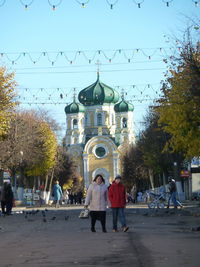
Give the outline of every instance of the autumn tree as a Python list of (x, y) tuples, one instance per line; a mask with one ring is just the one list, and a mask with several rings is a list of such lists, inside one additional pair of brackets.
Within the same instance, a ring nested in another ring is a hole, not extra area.
[(70, 155), (67, 151), (65, 146), (60, 146), (58, 147), (57, 158), (57, 162), (55, 167), (55, 171), (54, 175), (56, 179), (58, 179), (61, 185), (64, 189), (72, 189), (74, 193), (75, 192), (82, 191), (83, 189), (83, 178), (81, 177), (80, 176), (77, 171), (77, 167), (75, 163)]
[(6, 139), (0, 142), (0, 147), (2, 152), (0, 156), (0, 160), (3, 166), (11, 170), (14, 176), (15, 174), (20, 172), (20, 178), (18, 181), (18, 186), (23, 186), (25, 182), (30, 182), (30, 179), (37, 176), (43, 178), (51, 169), (55, 163), (55, 159), (57, 148), (57, 142), (56, 137), (54, 133), (48, 123), (38, 118), (37, 114), (33, 111), (23, 111), (15, 114), (11, 121), (9, 130)]
[(124, 178), (123, 182), (128, 192), (130, 192), (134, 188), (136, 192), (137, 191), (144, 190), (149, 188), (148, 172), (148, 168), (145, 166), (141, 151), (137, 145), (137, 142), (136, 145), (133, 144), (128, 147), (122, 158), (122, 174)]
[(16, 83), (14, 79), (14, 74), (12, 73), (8, 73), (5, 67), (0, 67), (0, 138), (6, 134), (9, 128), (10, 121), (13, 114), (13, 110), (17, 103), (16, 102), (14, 98), (15, 97), (15, 93)]
[(179, 54), (176, 56), (171, 57), (171, 63), (169, 67), (170, 75), (168, 73), (165, 83), (163, 84), (162, 91), (163, 95), (160, 100), (159, 98), (157, 111), (160, 117), (159, 121), (165, 131), (171, 136), (166, 145), (166, 149), (178, 152), (182, 152), (188, 158), (196, 157), (200, 156), (200, 49), (199, 36), (197, 36), (197, 41), (193, 43), (190, 29), (188, 29), (184, 36), (183, 41), (179, 41), (180, 46), (178, 50)]

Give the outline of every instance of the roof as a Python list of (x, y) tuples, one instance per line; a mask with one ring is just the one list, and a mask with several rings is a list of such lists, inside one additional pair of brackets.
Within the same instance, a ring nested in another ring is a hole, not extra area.
[(65, 113), (68, 114), (75, 113), (84, 112), (85, 110), (84, 106), (78, 103), (77, 104), (74, 100), (74, 102), (70, 104), (65, 107)]
[(109, 86), (103, 83), (99, 80), (99, 75), (98, 73), (96, 82), (82, 90), (80, 92), (78, 96), (79, 102), (86, 106), (98, 105), (102, 105), (106, 103), (117, 103), (119, 99), (119, 95), (118, 92)]
[(123, 99), (121, 100), (123, 101), (118, 102), (120, 103), (115, 104), (114, 108), (115, 112), (120, 112), (118, 113), (123, 112), (133, 111), (134, 110), (134, 106)]

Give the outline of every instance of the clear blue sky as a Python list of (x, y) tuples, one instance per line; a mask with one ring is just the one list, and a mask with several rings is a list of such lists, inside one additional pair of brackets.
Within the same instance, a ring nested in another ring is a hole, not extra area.
[[(77, 88), (77, 92), (96, 81), (97, 60), (100, 60), (100, 81), (120, 90), (123, 88), (127, 93), (126, 100), (132, 100), (135, 107), (134, 113), (136, 132), (140, 129), (145, 111), (148, 107), (159, 94), (159, 85), (166, 67), (163, 61), (165, 51), (170, 56), (170, 43), (163, 35), (180, 37), (182, 32), (187, 26), (187, 17), (199, 19), (200, 5), (196, 7), (193, 0), (172, 0), (167, 8), (165, 1), (159, 0), (146, 0), (141, 4), (141, 8), (137, 7), (133, 0), (119, 0), (111, 10), (107, 2), (114, 3), (114, 0), (90, 0), (84, 9), (74, 0), (63, 0), (54, 12), (46, 0), (34, 0), (31, 6), (26, 11), (19, 0), (6, 0), (4, 5), (0, 9), (0, 21), (2, 28), (0, 46), (0, 53), (6, 53), (0, 59), (0, 65), (6, 65), (8, 69), (16, 72), (16, 80), (18, 84), (18, 91), (23, 108), (49, 109), (51, 115), (62, 125), (64, 135), (65, 125), (65, 116), (64, 111), (65, 103), (72, 102), (73, 88)], [(117, 53), (111, 63), (101, 54), (96, 56), (90, 64), (82, 55), (78, 55), (75, 61), (71, 64), (67, 62), (64, 56), (60, 54), (53, 66), (47, 59), (47, 53), (34, 65), (27, 55), (12, 63), (21, 51), (31, 54), (34, 62), (41, 52), (48, 52), (51, 61), (55, 61), (56, 53), (60, 51), (65, 51), (67, 56), (73, 58), (75, 51), (86, 51), (87, 57), (92, 57), (93, 51), (102, 50), (110, 58), (115, 50), (123, 49), (121, 54)], [(136, 52), (129, 64), (123, 53), (124, 49), (128, 58), (131, 56), (131, 51)], [(156, 52), (149, 60), (148, 56), (157, 48), (166, 48)], [(51, 0), (51, 4), (56, 4), (60, 0)], [(31, 0), (22, 0), (27, 5)], [(140, 49), (138, 53), (133, 49)], [(62, 92), (63, 98), (59, 98)], [(9, 62), (7, 55), (11, 60)], [(79, 2), (87, 2), (83, 0)]]

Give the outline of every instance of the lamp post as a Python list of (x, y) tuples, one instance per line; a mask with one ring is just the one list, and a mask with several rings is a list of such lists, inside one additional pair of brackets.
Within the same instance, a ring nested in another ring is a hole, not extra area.
[[(20, 160), (19, 161), (19, 180), (20, 178), (19, 188), (21, 186), (22, 176), (22, 172), (21, 168), (22, 168), (23, 155), (23, 151), (19, 151)], [(15, 189), (15, 193), (17, 193), (17, 179), (15, 175), (15, 184), (14, 185)], [(22, 196), (21, 197), (21, 193), (20, 191), (18, 196), (19, 200), (21, 200)]]

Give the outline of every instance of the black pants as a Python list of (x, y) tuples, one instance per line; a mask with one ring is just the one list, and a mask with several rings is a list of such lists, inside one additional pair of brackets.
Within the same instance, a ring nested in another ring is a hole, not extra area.
[(1, 201), (1, 205), (2, 213), (5, 214), (6, 212), (6, 201)]
[(95, 229), (95, 225), (97, 219), (98, 220), (101, 222), (102, 229), (103, 231), (106, 230), (106, 211), (90, 211), (91, 221), (91, 228), (94, 229)]
[(12, 201), (7, 201), (6, 204), (6, 214), (9, 215), (11, 214), (13, 205), (13, 201), (11, 200)]

